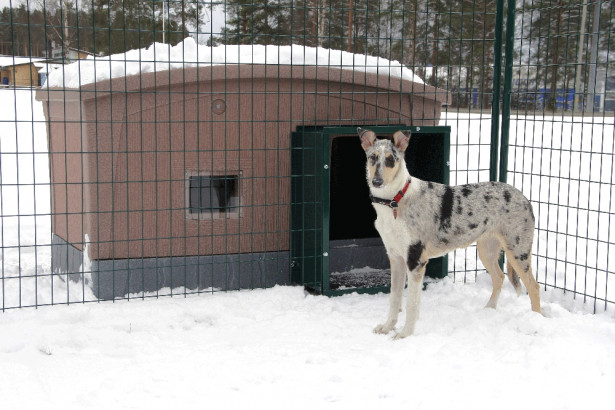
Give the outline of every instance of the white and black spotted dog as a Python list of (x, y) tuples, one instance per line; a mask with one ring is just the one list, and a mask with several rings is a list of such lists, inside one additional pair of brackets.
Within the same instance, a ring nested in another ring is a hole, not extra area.
[(531, 271), (531, 252), (535, 222), (531, 204), (519, 190), (507, 184), (495, 182), (450, 186), (420, 180), (411, 176), (407, 170), (404, 155), (410, 139), (410, 131), (396, 131), (391, 139), (377, 139), (374, 131), (358, 128), (361, 144), (367, 155), (366, 174), (372, 201), (377, 214), (375, 225), (385, 245), (391, 266), (391, 288), (388, 320), (374, 329), (376, 333), (387, 334), (395, 328), (401, 307), (403, 292), (407, 276), (408, 288), (405, 326), (394, 338), (403, 338), (413, 333), (418, 316), (425, 269), (429, 259), (444, 255), (458, 248), (465, 248), (476, 241), (480, 259), (491, 276), (493, 284), (493, 291), (487, 306), (495, 309), (505, 276), (498, 263), (502, 249), (506, 252), (508, 276), (519, 295), (521, 291), (520, 278), (528, 291), (533, 311), (541, 313), (539, 287)]

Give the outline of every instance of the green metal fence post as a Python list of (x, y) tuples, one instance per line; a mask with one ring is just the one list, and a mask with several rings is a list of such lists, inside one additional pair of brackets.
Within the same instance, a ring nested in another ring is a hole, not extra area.
[(496, 11), (495, 33), (494, 46), (494, 67), (493, 78), (492, 101), (491, 141), (490, 154), (490, 181), (497, 181), (498, 160), (499, 152), (499, 137), (500, 123), (499, 119), (500, 111), (501, 68), (502, 62), (502, 46), (503, 30), (504, 0), (497, 0)]
[(512, 87), (514, 38), (515, 28), (516, 0), (508, 0), (508, 5), (506, 25), (505, 56), (504, 82), (503, 86), (502, 105), (501, 138), (499, 173), (499, 181), (503, 182), (507, 182), (508, 156), (510, 125), (511, 95)]

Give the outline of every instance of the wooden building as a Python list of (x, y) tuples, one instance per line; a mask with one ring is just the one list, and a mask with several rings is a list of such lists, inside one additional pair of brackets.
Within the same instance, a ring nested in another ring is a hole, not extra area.
[(6, 86), (29, 87), (35, 87), (40, 85), (38, 69), (34, 64), (45, 60), (44, 58), (19, 57), (15, 56), (0, 56), (0, 85)]

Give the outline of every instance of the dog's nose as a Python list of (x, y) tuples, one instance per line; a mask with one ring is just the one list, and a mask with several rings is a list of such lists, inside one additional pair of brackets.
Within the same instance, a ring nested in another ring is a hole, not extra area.
[(375, 187), (380, 187), (383, 183), (384, 182), (382, 178), (377, 178), (377, 177), (372, 179), (372, 185)]

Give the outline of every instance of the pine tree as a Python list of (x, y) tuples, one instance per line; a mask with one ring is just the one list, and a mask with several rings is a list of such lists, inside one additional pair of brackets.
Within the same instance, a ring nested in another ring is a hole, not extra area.
[(227, 44), (291, 44), (290, 21), (290, 3), (285, 0), (232, 0), (225, 3), (225, 13), (227, 17), (226, 24), (220, 36), (216, 37), (216, 41)]
[[(94, 31), (96, 32), (94, 47), (96, 53), (111, 54), (148, 46), (154, 42), (162, 42), (164, 37), (164, 42), (174, 45), (189, 35), (189, 26), (195, 26), (198, 19), (197, 3), (190, 1), (167, 1), (111, 0), (97, 0), (94, 2), (93, 19)], [(163, 17), (165, 21), (165, 26), (163, 31)]]
[(583, 0), (546, 0), (540, 3), (524, 3), (521, 11), (525, 16), (529, 16), (528, 22), (524, 23), (529, 34), (525, 41), (525, 45), (520, 58), (524, 61), (528, 61), (531, 66), (536, 68), (536, 88), (545, 90), (547, 94), (546, 108), (553, 110), (557, 109), (557, 89), (568, 88), (570, 83), (574, 81), (576, 70), (583, 68), (577, 66), (576, 62), (580, 36), (581, 9)]

